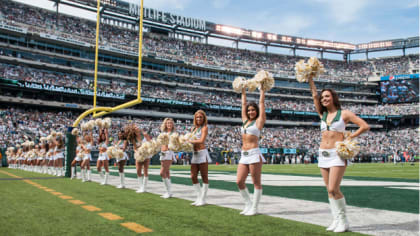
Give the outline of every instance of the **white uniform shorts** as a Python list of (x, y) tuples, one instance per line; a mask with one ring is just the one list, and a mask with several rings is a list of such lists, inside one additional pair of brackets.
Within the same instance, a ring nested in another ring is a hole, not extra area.
[(335, 148), (332, 149), (319, 149), (318, 167), (323, 168), (329, 168), (335, 166), (345, 166), (347, 162), (339, 157)]
[(193, 156), (191, 160), (191, 164), (199, 164), (206, 163), (211, 163), (212, 161), (210, 157), (207, 149), (201, 149), (203, 150), (193, 152)]
[(262, 161), (263, 163), (266, 161), (261, 153), (260, 149), (259, 148), (255, 148), (245, 151), (241, 151), (241, 158), (239, 162), (239, 164), (251, 164), (258, 163)]
[(173, 160), (175, 159), (175, 155), (173, 151), (169, 150), (167, 151), (162, 151), (160, 154), (160, 161), (167, 160)]

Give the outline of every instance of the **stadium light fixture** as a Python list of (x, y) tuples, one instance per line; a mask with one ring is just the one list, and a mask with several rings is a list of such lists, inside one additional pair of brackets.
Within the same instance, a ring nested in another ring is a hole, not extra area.
[(243, 35), (243, 33), (242, 29), (228, 26), (220, 25), (216, 25), (216, 31), (218, 31), (229, 34), (239, 35)]

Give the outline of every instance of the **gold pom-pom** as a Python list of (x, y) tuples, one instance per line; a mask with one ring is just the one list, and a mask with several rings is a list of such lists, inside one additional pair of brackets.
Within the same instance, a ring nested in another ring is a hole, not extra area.
[(299, 60), (295, 65), (295, 69), (296, 79), (300, 82), (308, 82), (310, 76), (318, 77), (321, 74), (325, 72), (325, 70), (323, 64), (315, 57), (311, 57), (306, 64), (303, 60)]
[(89, 130), (93, 130), (95, 126), (95, 121), (93, 120), (91, 120), (87, 122), (88, 131)]
[(106, 128), (110, 128), (111, 126), (111, 118), (105, 118), (103, 121), (103, 127)]
[(93, 122), (95, 122), (95, 126), (99, 128), (97, 129), (102, 129), (103, 125), (103, 120), (101, 119), (97, 119)]
[(161, 145), (168, 145), (169, 143), (169, 134), (167, 133), (161, 133), (157, 138), (157, 142)]
[(241, 93), (243, 88), (245, 88), (247, 84), (246, 79), (243, 77), (236, 77), (233, 82), (232, 84), (233, 90), (237, 93)]
[(261, 88), (265, 90), (263, 91), (269, 91), (273, 87), (275, 82), (273, 77), (272, 74), (264, 70), (260, 70), (254, 77), (254, 78), (258, 85), (258, 87), (261, 91)]
[(179, 135), (178, 133), (174, 133), (170, 135), (168, 147), (171, 150), (177, 152), (179, 152), (181, 147), (180, 147), (181, 145), (179, 139)]
[(72, 133), (72, 135), (77, 136), (78, 136), (80, 132), (78, 128), (73, 128)]
[[(340, 142), (336, 142), (335, 144), (337, 152), (338, 155), (343, 159), (350, 159), (354, 157), (359, 153), (360, 149), (360, 144), (354, 139), (346, 138), (344, 141)], [(348, 136), (348, 134), (345, 135)]]
[(59, 138), (63, 138), (64, 136), (62, 132), (57, 132), (56, 137)]
[(106, 152), (108, 157), (110, 158), (114, 158), (113, 151), (115, 148), (114, 146), (111, 146), (107, 148)]
[(258, 88), (258, 84), (256, 80), (255, 79), (251, 79), (247, 81), (247, 88), (249, 92), (253, 92)]

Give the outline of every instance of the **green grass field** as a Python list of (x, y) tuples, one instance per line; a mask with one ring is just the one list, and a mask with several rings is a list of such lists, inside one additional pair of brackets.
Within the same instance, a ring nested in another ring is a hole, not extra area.
[[(134, 222), (154, 231), (144, 234), (149, 235), (303, 235), (335, 235), (326, 232), (324, 227), (261, 215), (252, 217), (240, 216), (237, 210), (210, 205), (200, 208), (191, 206), (189, 201), (175, 198), (169, 199), (163, 199), (151, 193), (137, 194), (132, 190), (127, 189), (121, 190), (111, 186), (102, 186), (97, 183), (82, 183), (78, 180), (71, 180), (67, 178), (39, 178), (47, 175), (3, 168), (0, 168), (0, 195), (3, 205), (0, 215), (1, 222), (0, 235), (130, 235), (137, 234), (122, 226), (121, 223)], [(19, 179), (16, 179), (4, 173), (5, 172), (24, 178), (30, 178), (32, 182), (52, 190), (52, 193)], [(101, 212), (111, 213), (124, 218), (117, 220), (108, 220), (97, 214)], [(86, 203), (81, 205), (75, 205), (66, 200), (59, 197), (63, 195), (70, 196), (74, 200), (79, 200)], [(102, 210), (94, 212), (83, 209), (83, 205), (92, 205)], [(358, 233), (349, 232), (344, 235), (359, 235)], [(54, 195), (54, 193), (59, 191), (60, 195)]]
[[(262, 215), (252, 217), (240, 216), (237, 210), (210, 205), (201, 208), (190, 206), (190, 201), (176, 198), (166, 199), (152, 193), (138, 194), (128, 189), (121, 190), (111, 186), (102, 186), (95, 182), (83, 183), (79, 180), (71, 180), (67, 178), (51, 178), (51, 176), (23, 171), (0, 168), (0, 198), (3, 204), (0, 213), (1, 226), (0, 235), (134, 235), (138, 233), (120, 225), (131, 221), (152, 230), (143, 234), (150, 235), (334, 235), (326, 232), (324, 227), (315, 225)], [(418, 190), (391, 189), (378, 186), (343, 186), (342, 190), (348, 198), (348, 203), (355, 206), (407, 212), (418, 214)], [(417, 162), (416, 166), (387, 164), (355, 164), (348, 167), (345, 175), (345, 179), (376, 181), (419, 182), (419, 166)], [(264, 186), (264, 195), (325, 202), (325, 187), (291, 186)], [(319, 168), (315, 165), (263, 165), (263, 173), (270, 174), (305, 176), (320, 176)], [(236, 191), (236, 183), (210, 179), (212, 188)], [(229, 165), (211, 165), (208, 170), (234, 175), (237, 167)], [(189, 178), (172, 177), (173, 183), (190, 185)], [(122, 218), (115, 220), (106, 219), (98, 213), (111, 213)], [(171, 171), (190, 170), (190, 166), (172, 166)], [(406, 201), (393, 201), (394, 199), (412, 199), (417, 202), (415, 207)], [(89, 211), (82, 207), (89, 205), (96, 207), (100, 211)], [(69, 200), (79, 200), (85, 202), (80, 205), (72, 204)], [(150, 175), (151, 180), (160, 181), (160, 176)], [(136, 178), (134, 173), (126, 173), (127, 177)], [(64, 195), (73, 198), (68, 200), (59, 197)], [(344, 235), (360, 235), (353, 232), (349, 232)], [(10, 175), (10, 174), (25, 178), (21, 180)], [(160, 166), (151, 166), (151, 168), (160, 168)], [(44, 188), (52, 189), (50, 193)], [(248, 186), (252, 191), (252, 186)]]

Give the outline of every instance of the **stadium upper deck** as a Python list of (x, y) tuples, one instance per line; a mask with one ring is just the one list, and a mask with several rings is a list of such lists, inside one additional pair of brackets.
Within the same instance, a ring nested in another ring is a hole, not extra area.
[[(252, 76), (257, 69), (266, 69), (276, 73), (276, 86), (268, 95), (267, 104), (272, 113), (268, 115), (272, 119), (313, 122), (317, 121), (307, 84), (300, 84), (292, 77), (294, 64), (299, 58), (290, 56), (264, 53), (227, 48), (171, 38), (160, 34), (146, 33), (144, 48), (145, 52), (143, 94), (150, 99), (144, 99), (147, 109), (164, 110), (174, 113), (193, 110), (199, 108), (210, 109), (210, 115), (219, 116), (230, 110), (230, 117), (238, 117), (239, 98), (231, 89), (231, 82), (236, 75)], [(3, 77), (29, 83), (4, 93), (9, 95), (48, 101), (59, 101), (64, 103), (91, 104), (89, 93), (85, 93), (85, 97), (67, 93), (61, 87), (73, 89), (91, 89), (93, 77), (93, 48), (88, 43), (94, 39), (94, 23), (76, 17), (60, 15), (57, 29), (55, 13), (7, 0), (0, 9), (3, 24), (0, 28), (0, 58)], [(374, 118), (373, 123), (383, 123), (387, 116), (418, 115), (417, 104), (402, 105), (367, 105), (378, 103), (378, 85), (374, 83), (350, 83), (344, 80), (349, 76), (359, 80), (378, 71), (385, 71), (389, 73), (409, 73), (414, 64), (418, 64), (418, 57), (412, 55), (407, 57), (388, 58), (369, 61), (360, 61), (347, 63), (343, 61), (323, 60), (329, 72), (317, 82), (321, 87), (332, 87), (339, 91), (344, 106), (359, 114), (379, 116)], [(101, 40), (102, 48), (100, 58), (99, 77), (100, 89), (111, 99), (99, 100), (99, 104), (119, 104), (121, 97), (127, 98), (136, 93), (135, 79), (137, 72), (135, 49), (137, 33), (133, 30), (103, 24), (101, 30)], [(51, 91), (40, 94), (36, 83), (60, 86), (61, 91)], [(165, 102), (159, 102), (153, 98), (177, 100), (178, 109)], [(125, 51), (116, 51), (113, 47), (117, 44), (124, 47)], [(297, 112), (304, 112), (300, 118), (295, 116)], [(133, 47), (125, 47), (131, 43)], [(344, 81), (338, 82), (337, 77)]]
[[(299, 57), (249, 51), (210, 45), (192, 41), (186, 41), (164, 36), (145, 35), (144, 52), (146, 56), (153, 56), (166, 60), (180, 62), (203, 67), (255, 73), (256, 70), (264, 69), (272, 72), (276, 75), (284, 77), (294, 76), (294, 66)], [(62, 15), (57, 19), (57, 15), (53, 12), (7, 0), (0, 8), (3, 24), (16, 26), (21, 30), (38, 34), (44, 38), (53, 38), (81, 45), (94, 45), (95, 26), (94, 22), (71, 16)], [(418, 67), (418, 60), (414, 57), (404, 57), (399, 60), (397, 65), (393, 59), (385, 59), (365, 61), (352, 61), (348, 63), (344, 61), (323, 60), (327, 71), (320, 79), (330, 81), (367, 81), (368, 76), (377, 75), (409, 74)], [(129, 55), (135, 54), (137, 45), (138, 37), (135, 30), (110, 25), (103, 23), (100, 31), (101, 45), (109, 49), (113, 48)]]

